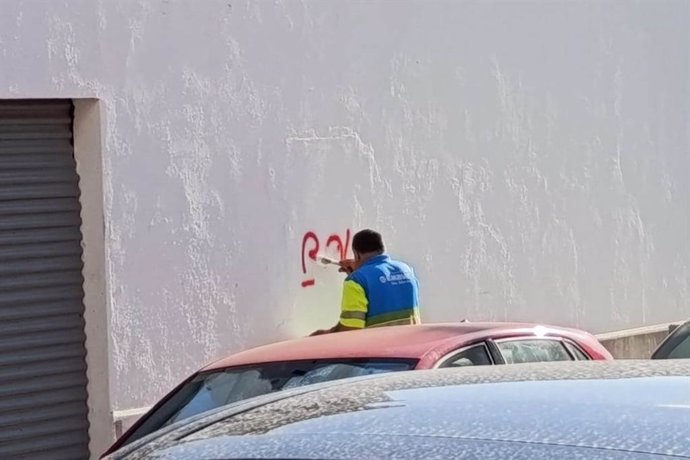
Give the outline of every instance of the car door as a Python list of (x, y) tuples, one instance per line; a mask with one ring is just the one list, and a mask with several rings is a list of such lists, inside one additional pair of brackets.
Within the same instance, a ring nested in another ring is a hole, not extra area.
[(533, 362), (589, 360), (591, 359), (577, 344), (569, 340), (555, 337), (547, 337), (526, 336), (522, 337), (483, 341), (466, 346), (447, 354), (438, 360), (434, 368), (462, 367), (476, 365), (513, 364)]

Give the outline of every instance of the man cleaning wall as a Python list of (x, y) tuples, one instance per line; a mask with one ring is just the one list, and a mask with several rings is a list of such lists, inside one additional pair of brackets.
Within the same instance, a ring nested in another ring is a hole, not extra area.
[(315, 335), (374, 327), (419, 324), (420, 320), (418, 297), (418, 282), (412, 268), (405, 263), (391, 259), (386, 253), (382, 237), (379, 233), (366, 228), (354, 235), (352, 245), (355, 259), (340, 261), (340, 271), (348, 274), (343, 286), (343, 291), (340, 320), (334, 327), (324, 330), (318, 330), (310, 335)]

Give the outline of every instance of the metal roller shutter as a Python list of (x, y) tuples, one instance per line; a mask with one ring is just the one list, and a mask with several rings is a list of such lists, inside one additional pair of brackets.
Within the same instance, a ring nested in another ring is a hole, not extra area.
[(88, 436), (83, 291), (79, 191), (72, 144), (72, 101), (0, 100), (0, 459), (88, 459)]

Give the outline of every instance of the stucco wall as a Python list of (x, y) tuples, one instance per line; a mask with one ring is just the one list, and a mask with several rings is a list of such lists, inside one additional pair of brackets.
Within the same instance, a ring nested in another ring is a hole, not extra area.
[[(0, 97), (99, 97), (103, 116), (106, 251), (112, 328), (112, 396), (115, 410), (150, 404), (187, 373), (223, 353), (299, 334), (334, 323), (340, 291), (339, 276), (306, 260), (306, 274), (302, 268), (303, 238), (312, 231), (323, 247), (364, 225), (382, 230), (391, 252), (415, 265), (422, 282), (423, 318), (428, 321), (470, 319), (522, 319), (581, 326), (596, 332), (670, 321), (690, 315), (690, 216), (688, 90), (688, 1), (606, 2), (397, 2), (109, 0), (38, 1), (4, 0), (0, 6)], [(314, 237), (308, 237), (305, 250), (313, 249)]]

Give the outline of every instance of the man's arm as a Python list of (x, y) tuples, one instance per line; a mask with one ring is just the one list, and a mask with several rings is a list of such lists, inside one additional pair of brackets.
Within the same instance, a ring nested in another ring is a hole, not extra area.
[(340, 319), (336, 325), (329, 329), (316, 331), (310, 335), (320, 335), (328, 333), (341, 332), (366, 328), (366, 317), (368, 309), (368, 301), (364, 289), (360, 284), (353, 280), (347, 279), (344, 284)]

